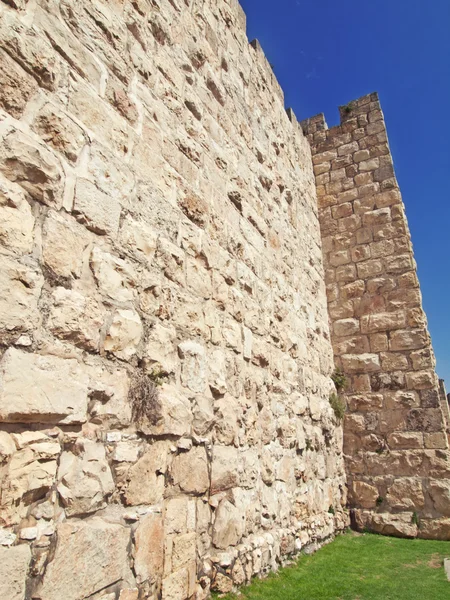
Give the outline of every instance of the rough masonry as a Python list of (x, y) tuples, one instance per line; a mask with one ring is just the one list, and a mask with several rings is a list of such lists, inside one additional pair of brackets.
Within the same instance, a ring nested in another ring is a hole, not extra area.
[(347, 377), (344, 445), (350, 502), (355, 526), (382, 533), (410, 537), (450, 539), (450, 500), (449, 405), (435, 372), (435, 360), (422, 303), (409, 231), (399, 187), (396, 179), (383, 116), (377, 94), (371, 94), (340, 108), (341, 124), (328, 130), (323, 113), (302, 123), (311, 143), (318, 199), (331, 331), (336, 365)]
[(207, 598), (210, 588), (226, 591), (274, 568), (303, 548), (316, 547), (347, 524), (341, 424), (329, 404), (333, 367), (315, 185), (309, 145), (297, 123), (288, 119), (281, 91), (258, 43), (248, 45), (243, 12), (236, 1), (145, 1), (20, 1), (0, 2), (0, 255), (0, 450), (1, 462), (0, 597), (10, 600), (122, 600)]
[[(422, 310), (408, 235), (376, 98), (368, 97), (353, 104), (340, 127), (327, 130), (322, 117), (312, 119), (306, 127), (312, 149), (292, 111), (285, 112), (283, 94), (258, 43), (247, 43), (244, 14), (236, 0), (4, 0), (0, 1), (0, 595), (9, 600), (203, 600), (214, 590), (224, 592), (278, 567), (301, 550), (312, 551), (349, 524), (349, 506), (358, 526), (404, 535), (449, 538), (449, 456), (431, 349)], [(349, 377), (344, 448), (342, 422), (329, 403), (336, 391), (331, 376), (337, 366)], [(344, 449), (350, 495), (347, 499)]]

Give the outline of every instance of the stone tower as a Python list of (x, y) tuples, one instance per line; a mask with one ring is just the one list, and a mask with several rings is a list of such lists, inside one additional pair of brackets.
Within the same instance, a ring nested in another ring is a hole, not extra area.
[(356, 526), (387, 534), (450, 539), (450, 487), (449, 408), (435, 372), (435, 361), (422, 302), (405, 210), (396, 178), (384, 120), (377, 94), (370, 94), (340, 108), (341, 124), (329, 129), (322, 114), (301, 123), (311, 143), (318, 200), (330, 324), (336, 367), (346, 375), (348, 382), (345, 393), (348, 408), (344, 429), (344, 448), (350, 500)]

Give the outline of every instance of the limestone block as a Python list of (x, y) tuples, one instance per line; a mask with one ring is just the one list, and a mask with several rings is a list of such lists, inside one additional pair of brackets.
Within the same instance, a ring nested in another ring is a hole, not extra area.
[(126, 370), (115, 369), (109, 370), (102, 367), (91, 367), (89, 370), (90, 384), (89, 382), (90, 394), (89, 412), (93, 423), (105, 425), (111, 427), (125, 427), (130, 424), (132, 416), (132, 409), (129, 397), (129, 378)]
[(200, 446), (186, 452), (182, 452), (175, 457), (172, 464), (171, 473), (174, 485), (178, 486), (184, 493), (199, 494), (206, 492), (209, 487), (209, 482), (208, 463), (205, 448)]
[(91, 268), (100, 290), (104, 294), (109, 298), (116, 301), (125, 303), (130, 302), (134, 299), (135, 295), (134, 288), (136, 285), (136, 274), (133, 268), (128, 262), (98, 248), (94, 247), (91, 254), (90, 261)]
[(17, 129), (13, 129), (7, 133), (2, 142), (0, 150), (0, 171), (11, 181), (15, 182), (28, 192), (32, 198), (43, 204), (57, 209), (61, 208), (63, 200), (63, 192), (64, 174), (59, 160), (41, 143), (29, 135)]
[(220, 446), (215, 444), (213, 448), (213, 454), (211, 470), (211, 494), (215, 494), (222, 491), (230, 489), (239, 485), (240, 476), (239, 469), (239, 455), (237, 449), (229, 446)]
[(425, 502), (421, 480), (416, 478), (411, 477), (409, 478), (399, 478), (388, 488), (386, 500), (391, 507), (395, 509), (412, 510), (419, 510), (423, 508)]
[(340, 337), (349, 336), (359, 333), (360, 326), (358, 320), (354, 319), (342, 319), (334, 322), (334, 331), (335, 335)]
[(129, 441), (119, 441), (115, 447), (113, 452), (112, 457), (115, 462), (126, 462), (135, 463), (138, 461), (139, 455), (140, 446), (138, 443)]
[(219, 394), (225, 394), (228, 388), (227, 389), (226, 356), (222, 350), (214, 350), (211, 354), (208, 361), (208, 369), (209, 381), (208, 379), (209, 386), (214, 393)]
[(193, 419), (190, 402), (174, 385), (165, 384), (157, 388), (157, 397), (154, 403), (144, 415), (139, 415), (136, 424), (139, 430), (145, 434), (154, 436), (169, 435), (180, 437), (190, 434)]
[(12, 437), (7, 432), (1, 431), (0, 434), (0, 463), (6, 462), (7, 459), (15, 452), (16, 448), (15, 444)]
[(192, 408), (193, 418), (193, 430), (197, 435), (206, 436), (211, 430), (216, 420), (214, 413), (213, 399), (209, 397), (196, 395)]
[(127, 215), (122, 224), (119, 233), (119, 238), (120, 242), (127, 252), (139, 260), (149, 265), (152, 264), (156, 252), (158, 235), (154, 229), (150, 227), (143, 221), (133, 219), (131, 216)]
[(112, 321), (107, 331), (103, 347), (107, 351), (124, 360), (130, 360), (136, 353), (143, 334), (143, 327), (139, 316), (137, 312), (133, 310), (128, 310), (122, 309), (117, 311), (113, 314)]
[(185, 341), (178, 345), (179, 353), (182, 363), (181, 377), (183, 384), (194, 392), (203, 393), (206, 387), (206, 357), (204, 347), (193, 341)]
[(214, 410), (216, 421), (214, 429), (215, 439), (218, 443), (226, 445), (232, 445), (237, 441), (238, 431), (238, 419), (240, 415), (240, 409), (237, 400), (228, 394), (214, 401)]
[(378, 354), (363, 354), (359, 355), (343, 355), (341, 358), (343, 366), (344, 372), (348, 373), (369, 372), (379, 371), (381, 367), (380, 366), (380, 360)]
[(26, 257), (16, 260), (3, 255), (1, 259), (0, 282), (0, 331), (19, 332), (25, 332), (37, 327), (41, 318), (37, 305), (44, 281), (42, 274), (37, 264), (33, 259)]
[(72, 163), (76, 162), (82, 149), (87, 142), (87, 137), (82, 128), (78, 126), (75, 122), (58, 108), (50, 103), (46, 103), (39, 111), (33, 123), (32, 128), (39, 136), (57, 152), (61, 153)]
[(57, 287), (52, 294), (52, 305), (47, 325), (55, 336), (72, 342), (76, 345), (89, 351), (98, 351), (100, 340), (100, 330), (106, 317), (105, 310), (97, 301), (92, 298), (84, 296), (76, 291), (67, 289), (62, 287)]
[(156, 321), (148, 332), (146, 345), (144, 351), (144, 356), (152, 367), (157, 369), (159, 367), (165, 373), (170, 374), (175, 373), (178, 363), (178, 359), (176, 349), (176, 331), (174, 327), (170, 325), (166, 326), (162, 325), (159, 321)]
[(189, 573), (187, 568), (182, 568), (172, 573), (162, 581), (162, 600), (180, 600), (187, 597), (189, 582)]
[[(132, 576), (128, 566), (128, 554), (127, 550), (130, 536), (128, 529), (119, 525), (104, 522), (98, 517), (88, 520), (61, 523), (57, 529), (57, 542), (54, 556), (47, 567), (43, 581), (35, 596), (38, 600), (59, 600), (63, 597), (69, 600), (81, 600), (117, 582), (132, 582)], [(83, 578), (75, 578), (73, 573), (83, 573)]]
[(56, 275), (67, 278), (72, 277), (79, 278), (82, 270), (84, 249), (88, 246), (90, 237), (88, 233), (84, 228), (73, 221), (65, 218), (60, 214), (51, 210), (47, 215), (43, 227), (43, 249), (42, 251), (44, 264)]
[(43, 499), (53, 486), (55, 481), (57, 466), (56, 460), (60, 451), (60, 444), (51, 440), (46, 436), (42, 436), (42, 440), (36, 440), (30, 445), (25, 444), (21, 449), (21, 443), (18, 442), (19, 450), (12, 453), (11, 458), (2, 471), (2, 486), (0, 512), (0, 522), (8, 526), (17, 524), (26, 516), (30, 503)]
[(36, 10), (35, 19), (35, 24), (44, 31), (51, 44), (77, 72), (98, 89), (101, 85), (103, 75), (101, 67), (95, 59), (92, 53), (87, 50), (76, 36), (75, 37), (60, 19), (54, 17), (38, 6)]
[(94, 134), (94, 138), (104, 143), (107, 147), (111, 147), (117, 157), (123, 157), (129, 152), (128, 129), (126, 121), (122, 118), (101, 98), (89, 86), (79, 81), (71, 87), (67, 108), (68, 112), (80, 121)]
[(6, 422), (33, 422), (71, 424), (86, 422), (88, 383), (88, 376), (79, 363), (74, 359), (64, 359), (52, 356), (44, 356), (26, 353), (10, 347), (4, 355), (0, 367), (0, 420)]
[(154, 442), (145, 452), (141, 457), (128, 471), (128, 484), (124, 496), (126, 505), (137, 505), (142, 504), (153, 505), (158, 504), (163, 500), (164, 486), (164, 475), (167, 469), (167, 456), (168, 448), (166, 442)]
[(384, 513), (373, 514), (370, 526), (373, 531), (385, 535), (392, 535), (398, 537), (413, 538), (417, 536), (418, 532), (417, 525), (411, 522), (411, 512), (394, 514)]
[(436, 384), (436, 376), (434, 371), (427, 370), (425, 371), (419, 371), (408, 373), (406, 375), (406, 383), (408, 389), (417, 390), (427, 390), (433, 388)]
[(393, 332), (390, 337), (390, 349), (394, 351), (415, 350), (423, 348), (428, 345), (429, 341), (428, 336), (426, 331), (422, 329), (411, 329), (409, 330), (400, 330)]
[(176, 570), (188, 564), (196, 561), (196, 544), (197, 534), (193, 532), (175, 537), (173, 545), (172, 558), (172, 568)]
[(164, 554), (164, 532), (163, 519), (161, 513), (150, 513), (141, 519), (134, 535), (134, 542), (135, 546), (134, 555), (134, 566), (137, 582), (142, 583), (145, 581), (155, 582), (163, 573)]
[(18, 254), (26, 254), (31, 253), (33, 246), (33, 232), (35, 220), (32, 213), (31, 208), (26, 199), (26, 195), (21, 187), (0, 176), (0, 244)]
[(0, 547), (0, 597), (10, 600), (25, 600), (26, 584), (26, 579), (31, 556), (30, 546), (26, 545), (17, 546), (10, 548)]
[(245, 529), (245, 515), (235, 506), (226, 499), (223, 499), (220, 503), (215, 513), (215, 518), (213, 528), (213, 543), (216, 548), (225, 550), (231, 546), (236, 546), (240, 541)]
[(91, 182), (86, 179), (80, 178), (76, 182), (74, 201), (73, 212), (79, 222), (83, 224), (90, 230), (99, 235), (109, 235), (113, 237), (118, 233), (121, 210), (121, 205), (118, 199), (101, 191)]
[(37, 82), (13, 60), (3, 49), (0, 53), (0, 106), (14, 118), (20, 119), (29, 100), (37, 90)]
[(21, 67), (35, 78), (39, 85), (51, 91), (56, 89), (60, 80), (61, 68), (61, 61), (57, 54), (43, 36), (37, 34), (36, 30), (26, 26), (16, 15), (0, 6), (1, 13), (0, 24), (0, 47), (16, 60)]
[[(58, 490), (62, 489), (61, 499), (66, 511), (67, 516), (79, 516), (91, 513), (105, 507), (107, 498), (114, 490), (114, 481), (106, 458), (104, 445), (85, 439), (80, 438), (76, 441), (73, 453), (65, 451), (61, 454), (58, 471)], [(62, 483), (64, 488), (59, 487)]]
[(261, 473), (258, 451), (253, 449), (249, 449), (241, 452), (239, 463), (235, 463), (236, 467), (236, 471), (239, 471), (240, 479), (240, 486), (246, 489), (252, 489), (256, 487), (260, 478)]
[(441, 519), (436, 518), (432, 519), (421, 519), (419, 532), (418, 537), (425, 539), (429, 539), (442, 540), (448, 541), (450, 538), (450, 518), (445, 518)]
[(434, 479), (430, 480), (429, 487), (429, 492), (433, 502), (435, 508), (437, 512), (446, 517), (450, 517), (450, 479), (444, 479), (440, 480)]

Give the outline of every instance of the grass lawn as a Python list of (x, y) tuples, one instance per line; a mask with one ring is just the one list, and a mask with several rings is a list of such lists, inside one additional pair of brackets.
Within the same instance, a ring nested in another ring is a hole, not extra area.
[(367, 534), (360, 535), (349, 532), (310, 556), (301, 556), (295, 565), (285, 568), (263, 580), (257, 580), (249, 586), (241, 589), (240, 594), (226, 596), (226, 600), (331, 600), (450, 600), (450, 583), (447, 579), (443, 567), (443, 559), (450, 556), (450, 542), (400, 539)]

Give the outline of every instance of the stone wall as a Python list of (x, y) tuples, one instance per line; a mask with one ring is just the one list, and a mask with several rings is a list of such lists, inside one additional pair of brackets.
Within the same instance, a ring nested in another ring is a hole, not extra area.
[(303, 547), (318, 545), (346, 524), (342, 429), (329, 403), (333, 355), (330, 341), (315, 185), (309, 145), (292, 113), (285, 113), (282, 93), (258, 44), (247, 44), (245, 18), (236, 0), (3, 0), (0, 9), (0, 597), (10, 600), (121, 600), (206, 598), (211, 587), (223, 591), (274, 568)]
[(450, 539), (450, 455), (448, 441), (449, 410), (435, 373), (435, 361), (422, 302), (407, 222), (389, 148), (384, 120), (377, 94), (371, 94), (340, 108), (341, 124), (328, 130), (322, 114), (302, 123), (311, 143), (317, 188), (330, 321), (336, 366), (344, 373), (348, 381), (345, 393), (348, 410), (344, 426), (344, 448), (349, 489), (349, 500), (356, 527), (394, 535)]

